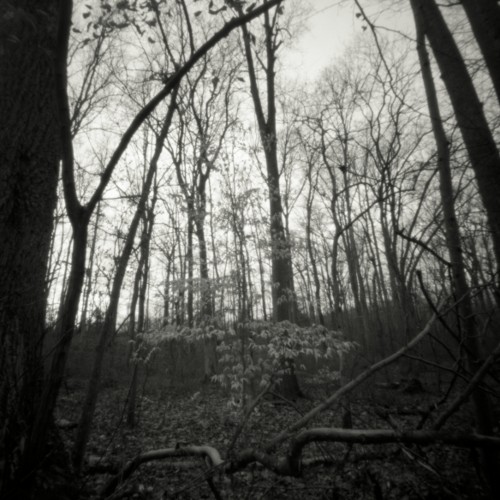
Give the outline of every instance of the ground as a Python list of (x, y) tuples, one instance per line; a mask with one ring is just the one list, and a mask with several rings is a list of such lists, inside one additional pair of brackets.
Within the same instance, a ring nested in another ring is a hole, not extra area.
[[(481, 479), (477, 472), (477, 454), (468, 450), (441, 446), (425, 447), (390, 445), (373, 446), (333, 444), (320, 444), (307, 447), (303, 458), (329, 463), (306, 467), (302, 478), (280, 477), (260, 466), (251, 466), (231, 476), (214, 476), (214, 484), (222, 498), (227, 499), (434, 499), (480, 499), (484, 497)], [(84, 479), (85, 496), (97, 499), (97, 493), (110, 476), (108, 467), (117, 468), (141, 452), (187, 444), (208, 444), (218, 449), (223, 458), (239, 420), (238, 411), (228, 404), (228, 393), (211, 383), (198, 388), (171, 388), (158, 391), (146, 389), (141, 397), (138, 426), (130, 430), (125, 424), (125, 410), (126, 388), (115, 386), (104, 388), (99, 399), (91, 441), (88, 448), (88, 465)], [(216, 498), (202, 475), (207, 466), (201, 458), (170, 459), (142, 465), (129, 479), (120, 485), (112, 498), (160, 499), (167, 498), (191, 499)], [(415, 428), (422, 414), (437, 397), (429, 387), (410, 394), (386, 384), (373, 384), (355, 393), (350, 402), (353, 428)], [(311, 381), (304, 386), (307, 397), (293, 403), (280, 400), (264, 400), (248, 423), (238, 442), (237, 449), (259, 445), (293, 422), (332, 392), (331, 385)], [(68, 388), (61, 398), (57, 413), (66, 442), (70, 447), (75, 430), (68, 423), (77, 422), (85, 385), (70, 380)], [(345, 406), (337, 405), (317, 418), (311, 426), (342, 426)], [(467, 408), (462, 419), (456, 417), (449, 423), (456, 429), (466, 430), (470, 415)]]

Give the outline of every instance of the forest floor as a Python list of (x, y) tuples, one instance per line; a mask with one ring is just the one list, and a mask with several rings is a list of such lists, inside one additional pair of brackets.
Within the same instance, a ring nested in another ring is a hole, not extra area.
[[(376, 499), (410, 500), (415, 499), (485, 499), (478, 471), (478, 460), (475, 451), (437, 445), (433, 446), (375, 445), (314, 444), (305, 448), (303, 458), (322, 457), (330, 463), (305, 468), (302, 478), (280, 477), (260, 466), (253, 465), (231, 476), (214, 475), (214, 483), (222, 499)], [(119, 467), (139, 453), (169, 447), (206, 444), (215, 447), (224, 456), (238, 423), (238, 413), (228, 405), (228, 393), (213, 384), (207, 384), (200, 390), (173, 389), (147, 392), (140, 397), (137, 425), (131, 429), (125, 425), (125, 405), (127, 389), (112, 386), (102, 390), (96, 412), (91, 440), (87, 449), (89, 464), (84, 477), (85, 489), (93, 499), (112, 475), (103, 473), (107, 466)], [(160, 499), (192, 499), (215, 498), (202, 473), (208, 467), (201, 458), (184, 457), (153, 462), (142, 465), (129, 479), (121, 484), (111, 498)], [(439, 399), (438, 392), (427, 388), (412, 394), (372, 383), (370, 387), (353, 394), (350, 400), (353, 429), (415, 429), (423, 412)], [(257, 447), (288, 426), (332, 393), (332, 387), (327, 384), (303, 384), (307, 397), (288, 403), (281, 400), (263, 400), (248, 422), (236, 448)], [(62, 395), (57, 412), (58, 422), (77, 422), (85, 386), (70, 381), (70, 389)], [(341, 427), (345, 407), (337, 405), (318, 416), (309, 426)], [(470, 431), (471, 416), (467, 408), (462, 419), (455, 417), (449, 423), (453, 430)], [(62, 431), (69, 447), (74, 437), (75, 428)]]

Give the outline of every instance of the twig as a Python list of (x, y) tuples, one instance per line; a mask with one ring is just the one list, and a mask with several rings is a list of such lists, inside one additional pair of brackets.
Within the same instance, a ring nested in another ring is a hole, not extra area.
[[(470, 375), (469, 377), (459, 372), (459, 370), (448, 367), (431, 361), (421, 357), (405, 354), (406, 358), (420, 362), (434, 367), (438, 369), (452, 373), (455, 376), (460, 378), (467, 383), (469, 383), (473, 375), (462, 368), (466, 374)], [(483, 383), (480, 389), (488, 393), (493, 397), (498, 398), (500, 397), (487, 383)]]
[(265, 444), (264, 449), (267, 452), (275, 448), (280, 443), (293, 436), (296, 431), (302, 428), (313, 418), (321, 412), (326, 409), (343, 396), (351, 391), (363, 382), (371, 377), (378, 371), (394, 362), (423, 339), (429, 332), (432, 326), (439, 315), (435, 313), (430, 319), (423, 329), (406, 345), (391, 355), (374, 364), (351, 381), (339, 389), (321, 404), (314, 408), (287, 429)]
[(241, 434), (252, 413), (266, 393), (273, 387), (275, 381), (271, 381), (254, 399), (251, 404), (247, 409), (245, 413), (242, 421), (234, 432), (233, 437), (228, 448), (228, 455), (230, 456), (236, 444), (237, 440)]
[(447, 267), (451, 267), (452, 265), (449, 261), (440, 256), (438, 252), (429, 247), (426, 243), (416, 238), (406, 234), (399, 228), (395, 227), (394, 230), (397, 235), (408, 241), (416, 244), (416, 245), (421, 247), (433, 256), (440, 262), (447, 266)]
[[(423, 282), (422, 272), (418, 268), (416, 273), (420, 288), (429, 306), (433, 312), (437, 314), (437, 308), (429, 294)], [(461, 343), (455, 332), (448, 325), (441, 315), (438, 317), (439, 321), (443, 326), (453, 337), (458, 343)]]
[(472, 378), (464, 391), (459, 395), (456, 398), (451, 404), (449, 408), (441, 415), (434, 425), (434, 429), (439, 430), (451, 415), (463, 404), (479, 383), (494, 360), (495, 360), (496, 356), (500, 354), (500, 341), (493, 351), (483, 363)]

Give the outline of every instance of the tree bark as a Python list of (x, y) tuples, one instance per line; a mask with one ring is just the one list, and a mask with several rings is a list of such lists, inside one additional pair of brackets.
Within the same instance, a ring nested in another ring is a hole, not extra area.
[[(471, 373), (475, 373), (483, 364), (481, 350), (474, 320), (472, 303), (470, 297), (465, 271), (459, 225), (455, 214), (454, 199), (448, 142), (441, 118), (436, 90), (434, 85), (429, 58), (426, 50), (423, 20), (418, 9), (416, 0), (411, 0), (415, 18), (417, 37), (417, 47), (433, 130), (438, 152), (438, 164), (440, 183), (440, 190), (444, 216), (444, 225), (450, 260), (452, 267), (452, 278), (453, 286), (457, 296), (461, 301), (459, 305), (459, 316), (462, 320), (465, 334), (465, 342), (468, 349), (468, 361)], [(488, 393), (476, 388), (473, 392), (478, 432), (489, 436), (493, 434), (493, 424), (491, 408)], [(491, 498), (500, 498), (500, 481), (498, 473), (498, 454), (494, 449), (483, 448), (481, 452), (487, 480), (490, 488)]]
[(496, 0), (462, 0), (462, 5), (467, 15), (477, 42), (480, 48), (489, 71), (496, 93), (500, 105), (500, 7)]
[(273, 321), (295, 320), (295, 301), (293, 295), (293, 276), (289, 241), (287, 240), (283, 221), (283, 210), (280, 189), (280, 179), (277, 151), (276, 109), (275, 92), (275, 68), (277, 44), (270, 16), (267, 11), (264, 18), (266, 60), (267, 66), (265, 70), (266, 80), (267, 119), (264, 113), (257, 82), (257, 78), (251, 46), (251, 36), (246, 26), (242, 26), (244, 44), (252, 97), (266, 162), (269, 197), (272, 265), (272, 283)]
[[(422, 18), (423, 29), (432, 49), (455, 112), (456, 119), (461, 131), (475, 175), (480, 195), (486, 211), (495, 252), (497, 271), (500, 264), (500, 195), (500, 155), (484, 114), (483, 108), (463, 59), (448, 27), (435, 1), (411, 0), (414, 11)], [(498, 273), (496, 280), (498, 286)]]
[(36, 415), (43, 380), (42, 349), (45, 332), (46, 292), (46, 275), (56, 198), (60, 152), (55, 85), (55, 60), (58, 54), (56, 41), (58, 12), (58, 2), (51, 0), (40, 2), (31, 0), (20, 3), (0, 2), (2, 17), (0, 21), (0, 204), (0, 369), (0, 427), (3, 431), (3, 468), (0, 472), (0, 497), (5, 498), (30, 498), (41, 462), (41, 453), (31, 454), (33, 439), (32, 428)]
[[(266, 163), (270, 221), (271, 250), (273, 322), (287, 321), (296, 322), (296, 300), (294, 291), (292, 259), (290, 244), (284, 227), (282, 199), (280, 189), (280, 177), (277, 147), (276, 107), (275, 84), (275, 72), (276, 54), (280, 44), (277, 40), (276, 19), (279, 14), (276, 9), (272, 17), (268, 10), (264, 15), (265, 73), (267, 112), (266, 117), (259, 91), (251, 44), (251, 35), (246, 26), (242, 26), (243, 39), (250, 84), (250, 89)], [(294, 369), (293, 361), (284, 359), (283, 366), (285, 371), (280, 384), (280, 389), (287, 398), (294, 399), (302, 394), (299, 388), (298, 382)]]

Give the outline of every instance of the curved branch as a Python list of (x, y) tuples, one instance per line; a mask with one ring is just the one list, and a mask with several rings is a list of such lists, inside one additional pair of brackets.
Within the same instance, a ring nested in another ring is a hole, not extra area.
[(221, 40), (225, 38), (235, 29), (242, 26), (282, 1), (283, 0), (272, 0), (246, 14), (237, 17), (228, 22), (216, 33), (197, 50), (192, 55), (185, 64), (174, 73), (165, 83), (164, 88), (153, 97), (141, 110), (132, 121), (128, 128), (123, 135), (117, 147), (102, 174), (100, 182), (90, 200), (86, 206), (86, 215), (90, 216), (98, 202), (101, 200), (103, 193), (111, 178), (113, 171), (134, 135), (142, 124), (162, 101), (166, 98), (200, 59), (204, 56)]
[(208, 445), (196, 446), (195, 445), (161, 449), (148, 452), (138, 455), (124, 466), (120, 472), (111, 478), (101, 491), (99, 497), (103, 498), (107, 497), (113, 493), (119, 483), (129, 478), (142, 464), (157, 460), (174, 457), (199, 456), (208, 458), (213, 466), (220, 466), (223, 462), (219, 453), (216, 449)]
[(355, 378), (340, 388), (332, 395), (321, 404), (315, 407), (300, 419), (268, 442), (264, 446), (264, 451), (270, 451), (282, 442), (289, 438), (293, 437), (294, 433), (305, 426), (314, 417), (330, 406), (344, 395), (348, 393), (363, 382), (373, 376), (374, 373), (394, 362), (423, 339), (429, 332), (435, 321), (441, 315), (434, 313), (425, 326), (410, 342), (394, 353), (374, 364)]
[(436, 444), (442, 444), (470, 448), (481, 447), (500, 448), (500, 438), (477, 434), (444, 433), (437, 431), (402, 431), (381, 429), (365, 430), (356, 430), (337, 428), (312, 428), (301, 433), (292, 440), (289, 458), (290, 471), (292, 475), (300, 475), (300, 458), (304, 447), (311, 442), (323, 441), (365, 444), (383, 444), (394, 443), (427, 445)]
[(382, 429), (357, 430), (338, 428), (313, 428), (297, 434), (291, 442), (290, 451), (287, 455), (277, 457), (265, 452), (253, 449), (244, 450), (233, 461), (223, 461), (218, 451), (209, 445), (199, 446), (188, 446), (156, 450), (139, 455), (132, 460), (116, 475), (105, 485), (100, 494), (100, 498), (108, 497), (113, 493), (119, 483), (129, 478), (142, 464), (152, 461), (171, 457), (200, 456), (208, 458), (211, 462), (212, 468), (204, 473), (204, 480), (212, 477), (216, 470), (223, 470), (227, 475), (243, 469), (251, 463), (258, 463), (279, 475), (297, 477), (301, 475), (301, 456), (304, 447), (313, 442), (339, 442), (365, 445), (370, 444), (388, 444), (392, 443), (428, 445), (441, 444), (469, 448), (500, 448), (500, 437), (496, 437), (474, 434), (447, 433), (436, 431), (402, 431)]
[(57, 39), (57, 48), (55, 68), (55, 77), (56, 97), (60, 134), (60, 151), (62, 163), (62, 175), (64, 190), (65, 203), (70, 221), (74, 225), (82, 211), (82, 207), (77, 197), (74, 175), (74, 155), (72, 139), (70, 110), (67, 89), (68, 84), (67, 67), (67, 62), (73, 2), (69, 0), (64, 2), (60, 2)]
[(395, 234), (408, 241), (413, 243), (422, 248), (436, 258), (440, 262), (450, 268), (452, 265), (451, 263), (440, 255), (427, 244), (419, 239), (412, 236), (408, 235), (399, 228), (395, 227)]

